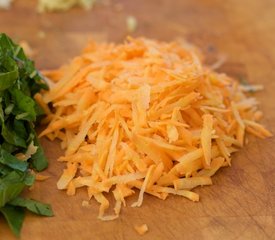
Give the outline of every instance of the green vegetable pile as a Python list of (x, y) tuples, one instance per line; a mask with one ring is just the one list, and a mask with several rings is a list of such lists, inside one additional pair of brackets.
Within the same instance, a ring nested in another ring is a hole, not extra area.
[(43, 111), (37, 103), (31, 98), (42, 89), (47, 89), (47, 86), (35, 68), (33, 62), (27, 58), (22, 48), (14, 43), (6, 34), (0, 34), (0, 128), (1, 132), (0, 139), (0, 211), (6, 220), (10, 228), (16, 236), (19, 236), (23, 221), (26, 209), (38, 215), (51, 216), (53, 215), (50, 205), (41, 203), (30, 199), (25, 199), (19, 196), (24, 189), (33, 185), (35, 180), (34, 176), (30, 170), (41, 171), (46, 168), (48, 164), (42, 148), (39, 143), (34, 128), (34, 124), (41, 115), (43, 115)]

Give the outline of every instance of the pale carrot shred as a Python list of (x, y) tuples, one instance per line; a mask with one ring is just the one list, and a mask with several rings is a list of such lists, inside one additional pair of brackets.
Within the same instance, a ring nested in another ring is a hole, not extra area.
[(203, 126), (201, 134), (201, 143), (204, 155), (204, 159), (203, 164), (205, 168), (209, 168), (211, 163), (211, 149), (212, 139), (213, 121), (213, 116), (209, 114), (206, 114), (202, 116), (203, 120)]
[[(51, 79), (51, 90), (35, 97), (47, 115), (44, 121), (49, 123), (40, 136), (47, 136), (50, 140), (61, 139), (61, 145), (65, 150), (65, 155), (59, 158), (59, 161), (66, 162), (67, 166), (57, 184), (58, 188), (66, 190), (68, 195), (75, 195), (77, 188), (87, 188), (89, 199), (94, 198), (100, 205), (99, 218), (106, 221), (115, 219), (119, 216), (122, 205), (126, 206), (126, 198), (134, 194), (136, 189), (140, 189), (138, 199), (132, 206), (142, 206), (144, 192), (164, 200), (171, 194), (182, 196), (193, 201), (199, 201), (199, 195), (191, 190), (197, 186), (212, 185), (211, 178), (220, 168), (231, 164), (231, 156), (246, 142), (245, 133), (249, 132), (262, 138), (273, 135), (256, 121), (263, 115), (257, 108), (257, 102), (255, 98), (245, 96), (244, 90), (237, 81), (223, 74), (216, 73), (202, 64), (195, 48), (181, 42), (166, 43), (142, 38), (128, 38), (124, 44), (104, 44), (90, 43), (83, 53), (61, 69), (45, 72), (48, 78)], [(115, 199), (114, 215), (104, 215), (110, 204), (106, 194), (111, 191)], [(135, 227), (141, 235), (148, 230), (146, 225)], [(89, 206), (88, 201), (84, 201), (82, 206)], [(48, 103), (52, 103), (53, 109), (48, 108)]]
[(149, 229), (148, 228), (147, 224), (143, 224), (141, 225), (135, 225), (134, 227), (136, 231), (139, 235), (143, 235), (147, 232), (148, 232)]
[(50, 178), (50, 176), (39, 174), (35, 174), (35, 179), (38, 181), (42, 181), (46, 180)]

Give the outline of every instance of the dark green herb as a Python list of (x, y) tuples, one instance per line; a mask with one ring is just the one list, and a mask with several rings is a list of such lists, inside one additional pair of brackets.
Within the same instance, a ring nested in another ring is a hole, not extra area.
[(0, 211), (2, 213), (6, 220), (10, 228), (14, 234), (18, 237), (20, 236), (20, 233), (22, 226), (25, 214), (24, 213), (24, 209), (11, 206), (7, 205), (7, 206), (1, 208)]
[(7, 204), (5, 203), (7, 203), (15, 198), (21, 193), (25, 186), (23, 174), (16, 171), (10, 171), (8, 174), (1, 178), (0, 183), (0, 209)]
[(38, 148), (35, 154), (32, 155), (31, 162), (31, 166), (37, 170), (37, 171), (41, 171), (46, 168), (47, 168), (48, 164), (48, 162), (44, 154), (44, 151), (39, 142), (37, 138), (37, 136), (35, 136), (34, 139), (34, 144), (39, 147)]
[[(39, 72), (35, 68), (33, 62), (27, 58), (22, 48), (14, 43), (6, 34), (0, 34), (0, 128), (1, 132), (0, 139), (0, 211), (6, 220), (12, 231), (16, 236), (19, 236), (24, 217), (24, 208), (39, 215), (52, 216), (53, 214), (50, 206), (30, 199), (25, 199), (19, 196), (25, 187), (33, 185), (35, 179), (28, 169), (32, 168), (37, 171), (43, 171), (48, 165), (48, 163), (41, 146), (38, 141), (34, 128), (34, 124), (38, 116), (43, 115), (43, 111), (33, 99), (34, 94), (43, 89), (48, 89)], [(35, 145), (37, 148), (36, 152), (30, 156), (26, 153), (29, 147)], [(19, 159), (20, 156), (25, 158)]]
[(14, 156), (5, 150), (4, 149), (0, 149), (0, 163), (2, 163), (4, 165), (8, 166), (13, 169), (16, 170), (23, 171), (23, 172), (27, 170), (28, 166), (28, 162), (20, 160), (19, 160)]
[(21, 207), (25, 207), (26, 208), (30, 211), (36, 214), (44, 216), (53, 216), (53, 213), (50, 205), (48, 204), (44, 204), (31, 199), (26, 199), (19, 197), (18, 197), (10, 202), (9, 201), (9, 205)]

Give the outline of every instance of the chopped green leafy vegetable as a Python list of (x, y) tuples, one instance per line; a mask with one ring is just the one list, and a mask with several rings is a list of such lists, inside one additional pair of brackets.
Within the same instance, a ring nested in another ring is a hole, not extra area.
[(36, 152), (32, 156), (31, 162), (31, 166), (37, 170), (37, 171), (41, 171), (47, 167), (48, 166), (48, 162), (44, 154), (44, 151), (41, 146), (36, 136), (34, 138), (34, 144), (39, 147), (38, 148)]
[(48, 204), (44, 204), (31, 199), (26, 199), (19, 197), (18, 197), (10, 202), (9, 201), (9, 205), (17, 206), (26, 208), (30, 211), (36, 214), (44, 216), (53, 216), (53, 213), (50, 205)]
[(0, 152), (0, 163), (1, 163), (10, 167), (16, 170), (22, 171), (26, 171), (28, 167), (28, 162), (20, 160), (19, 160), (14, 156), (5, 150), (3, 149), (1, 149)]
[(32, 186), (34, 184), (35, 180), (35, 176), (33, 174), (29, 173), (28, 172), (25, 176), (24, 181), (25, 185), (28, 186)]
[(23, 175), (15, 171), (12, 171), (0, 179), (0, 209), (7, 203), (15, 198), (21, 193), (25, 186)]
[(17, 237), (20, 236), (20, 233), (22, 226), (25, 214), (24, 215), (24, 210), (21, 208), (19, 208), (12, 206), (7, 205), (7, 206), (0, 208), (0, 212), (2, 213), (6, 220), (9, 226), (12, 231)]
[(43, 111), (33, 98), (35, 94), (43, 89), (49, 89), (39, 73), (35, 68), (33, 62), (27, 58), (22, 48), (14, 43), (7, 35), (0, 33), (0, 128), (1, 132), (0, 139), (0, 211), (6, 220), (12, 231), (16, 236), (19, 236), (24, 217), (24, 208), (39, 215), (49, 216), (53, 216), (50, 205), (41, 203), (30, 199), (25, 199), (19, 196), (25, 187), (32, 186), (36, 178), (30, 172), (30, 168), (40, 172), (47, 167), (48, 163), (34, 129), (34, 124), (38, 116), (43, 115)]
[[(20, 111), (22, 111), (21, 115), (24, 114), (25, 116), (24, 120), (26, 120), (35, 121), (36, 119), (35, 103), (33, 99), (30, 97), (25, 95), (21, 90), (14, 88), (15, 89), (11, 89), (10, 92), (15, 102), (15, 104), (19, 110)], [(22, 117), (21, 119), (23, 119)]]

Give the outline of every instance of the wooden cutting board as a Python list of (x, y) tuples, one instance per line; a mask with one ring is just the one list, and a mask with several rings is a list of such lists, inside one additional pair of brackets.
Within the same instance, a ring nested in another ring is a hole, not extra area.
[[(40, 69), (57, 67), (79, 52), (87, 40), (92, 37), (99, 41), (105, 40), (118, 42), (123, 40), (127, 34), (126, 25), (126, 16), (133, 15), (138, 19), (138, 27), (133, 36), (142, 35), (163, 40), (171, 40), (184, 37), (201, 48), (206, 56), (206, 60), (211, 64), (220, 54), (228, 59), (222, 70), (238, 78), (248, 78), (250, 82), (264, 84), (265, 90), (257, 95), (265, 115), (264, 123), (275, 134), (275, 74), (274, 70), (275, 64), (275, 10), (273, 1), (245, 0), (241, 1), (195, 0), (197, 1), (179, 0), (101, 1), (89, 12), (77, 9), (64, 13), (57, 13), (40, 15), (35, 12), (35, 0), (17, 0), (11, 12), (0, 11), (0, 31), (8, 33), (16, 39), (28, 41), (34, 51), (33, 57)], [(102, 222), (97, 219), (98, 205), (94, 202), (92, 207), (88, 209), (81, 206), (81, 202), (87, 199), (85, 192), (80, 190), (75, 197), (68, 197), (65, 193), (56, 189), (56, 182), (64, 166), (56, 160), (62, 153), (57, 142), (51, 143), (45, 139), (41, 139), (50, 163), (49, 169), (44, 173), (51, 176), (49, 180), (35, 184), (34, 190), (25, 192), (26, 195), (52, 204), (55, 214), (54, 218), (39, 218), (33, 215), (27, 215), (22, 232), (21, 240), (61, 240), (66, 239), (75, 240), (102, 239), (106, 240), (139, 239), (275, 239), (275, 138), (264, 140), (251, 138), (248, 145), (233, 157), (232, 167), (220, 170), (213, 179), (214, 185), (194, 190), (201, 195), (201, 200), (198, 204), (179, 197), (169, 197), (165, 202), (146, 195), (143, 206), (139, 208), (124, 207), (120, 219), (110, 222)], [(7, 240), (15, 239), (1, 218), (0, 223), (0, 239)], [(149, 226), (149, 232), (140, 238), (134, 230), (133, 225), (145, 223)], [(131, 201), (138, 196), (134, 196)]]

